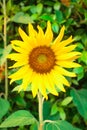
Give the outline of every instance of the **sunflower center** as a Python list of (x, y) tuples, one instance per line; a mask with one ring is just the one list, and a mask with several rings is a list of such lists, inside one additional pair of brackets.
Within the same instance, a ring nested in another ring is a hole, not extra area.
[(38, 63), (42, 63), (42, 64), (46, 62), (47, 60), (47, 56), (43, 54), (40, 54), (37, 58)]
[(42, 73), (41, 74), (50, 72), (52, 68), (53, 69), (54, 68), (56, 59), (55, 56), (55, 55), (53, 51), (50, 47), (44, 46), (40, 46), (38, 47), (37, 47), (31, 50), (33, 51), (30, 52), (29, 59), (29, 64), (30, 66), (33, 70), (34, 71), (38, 73)]

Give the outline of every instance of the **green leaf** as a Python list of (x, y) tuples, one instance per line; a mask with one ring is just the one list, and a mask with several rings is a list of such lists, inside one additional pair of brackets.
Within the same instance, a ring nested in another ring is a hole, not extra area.
[(7, 13), (8, 15), (10, 10), (11, 12), (12, 2), (11, 0), (10, 0), (8, 0), (6, 6)]
[(1, 57), (0, 64), (2, 67), (5, 62), (7, 57), (7, 56), (11, 51), (12, 50), (12, 46), (9, 44), (4, 50), (2, 56)]
[(43, 7), (43, 4), (39, 3), (39, 5), (38, 3), (36, 7), (36, 5), (31, 6), (30, 9), (31, 13), (34, 14), (38, 13), (40, 15), (42, 11)]
[(41, 14), (43, 8), (43, 4), (39, 3), (36, 8), (37, 8), (37, 13), (40, 14)]
[(79, 68), (75, 68), (74, 71), (77, 75), (77, 80), (79, 80), (83, 78), (84, 76), (84, 68), (82, 67), (77, 67)]
[(22, 7), (22, 11), (25, 12), (29, 11), (30, 7), (29, 4), (28, 6), (24, 6)]
[(66, 97), (61, 103), (62, 106), (66, 106), (67, 105), (72, 101), (72, 97)]
[(19, 126), (30, 125), (36, 122), (36, 120), (30, 112), (25, 110), (20, 110), (18, 111), (17, 111), (12, 114), (3, 122), (2, 123), (0, 126), (0, 128), (9, 127), (14, 127)]
[(73, 97), (73, 101), (75, 105), (76, 106), (78, 111), (83, 118), (87, 120), (87, 90), (85, 89), (78, 90), (72, 89), (71, 92), (71, 96)]
[(0, 119), (8, 112), (10, 105), (8, 101), (4, 99), (0, 98)]
[(54, 10), (59, 10), (61, 5), (60, 2), (56, 2), (55, 4), (54, 2)]
[(82, 38), (81, 37), (80, 35), (76, 35), (74, 38), (74, 41), (78, 41)]
[(63, 13), (59, 10), (57, 10), (56, 13), (56, 18), (59, 23), (62, 23), (63, 19)]
[(74, 115), (72, 122), (73, 124), (78, 123), (80, 123), (80, 117), (78, 113)]
[(66, 27), (69, 28), (73, 23), (74, 22), (72, 18), (70, 18), (64, 21), (65, 23), (66, 21)]
[(83, 44), (78, 42), (77, 44), (78, 46), (77, 47), (78, 51), (82, 51), (84, 48)]
[(47, 0), (46, 2), (45, 0), (45, 5), (49, 6), (53, 6), (54, 2), (52, 1)]
[(84, 10), (85, 21), (87, 21), (87, 10)]
[(49, 121), (49, 123), (46, 123), (44, 129), (45, 130), (82, 130), (73, 126), (73, 125), (66, 121), (62, 121), (58, 120), (60, 121)]
[(56, 120), (60, 119), (59, 112), (55, 113), (57, 112), (52, 113), (51, 110), (52, 112), (51, 107), (52, 109), (52, 105), (49, 101), (45, 101), (43, 105), (43, 116), (44, 120), (48, 120), (46, 119), (51, 120)]
[(69, 18), (72, 12), (72, 8), (70, 7), (71, 8), (66, 8), (65, 13), (64, 11), (64, 15), (66, 16), (66, 19), (72, 21), (72, 18)]
[(30, 130), (38, 130), (38, 124), (35, 123), (30, 126)]
[(31, 18), (33, 21), (38, 19), (38, 14), (36, 13), (34, 14), (33, 15), (32, 13)]
[(52, 115), (56, 114), (58, 111), (58, 107), (56, 103), (52, 105), (51, 114)]
[(62, 120), (65, 120), (66, 116), (64, 109), (61, 107), (58, 108), (58, 109), (60, 117)]
[(81, 37), (81, 40), (84, 46), (87, 47), (87, 36), (86, 32), (84, 32)]
[(21, 12), (19, 12), (15, 14), (11, 19), (11, 21), (18, 23), (28, 24), (29, 22), (32, 23), (33, 21), (31, 17), (30, 18), (29, 14)]
[(40, 19), (46, 20), (46, 21), (50, 20), (52, 23), (53, 19), (52, 16), (45, 14), (44, 14), (40, 16)]
[(46, 12), (47, 14), (52, 12), (52, 9), (49, 5), (46, 9)]
[(14, 100), (16, 100), (14, 101), (18, 104), (17, 105), (21, 106), (26, 107), (26, 103), (24, 99), (25, 98), (23, 98), (19, 95), (17, 95)]
[(31, 13), (34, 14), (37, 12), (37, 7), (34, 5), (33, 4), (30, 8)]
[(52, 26), (53, 31), (58, 34), (59, 28), (59, 27), (57, 23), (53, 23)]
[(72, 79), (72, 83), (77, 86), (79, 85), (78, 81), (76, 80), (78, 79)]
[(50, 114), (51, 110), (51, 103), (49, 101), (45, 101), (43, 104), (43, 114), (44, 120), (48, 118)]
[(83, 51), (80, 59), (82, 61), (87, 65), (87, 51)]

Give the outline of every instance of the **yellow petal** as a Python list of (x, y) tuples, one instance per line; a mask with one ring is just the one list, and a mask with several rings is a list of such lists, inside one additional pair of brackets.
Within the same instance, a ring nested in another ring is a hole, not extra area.
[(62, 67), (68, 68), (72, 68), (81, 67), (81, 65), (77, 63), (70, 61), (59, 61), (55, 63), (59, 65)]
[(61, 55), (59, 54), (64, 53), (62, 54), (73, 51), (77, 46), (78, 45), (69, 45), (71, 46), (63, 47), (62, 48), (58, 50), (58, 48), (55, 52), (55, 55)]
[(26, 74), (23, 78), (23, 80), (22, 87), (24, 91), (25, 91), (30, 83), (31, 83), (31, 79), (33, 72), (31, 70), (31, 73), (26, 73)]
[(51, 28), (51, 24), (48, 20), (47, 24), (47, 28), (45, 34), (45, 41), (43, 41), (47, 43), (48, 46), (52, 41), (53, 37), (53, 33)]
[(43, 38), (44, 37), (44, 33), (41, 27), (38, 25), (37, 27), (39, 31), (39, 35), (43, 36), (41, 37)]
[(69, 38), (63, 41), (61, 41), (59, 46), (62, 47), (68, 45), (74, 41), (74, 38), (73, 40), (71, 35)]
[(18, 30), (21, 37), (23, 41), (28, 43), (29, 41), (29, 37), (19, 26), (19, 30)]
[(59, 44), (59, 43), (62, 39), (64, 35), (65, 26), (64, 25), (61, 29), (59, 34), (55, 40), (54, 39), (53, 46), (55, 44)]
[(28, 64), (28, 60), (24, 59), (24, 60), (19, 61), (14, 64), (15, 65), (8, 67), (11, 68), (16, 68), (21, 66), (26, 65)]
[(47, 89), (50, 93), (56, 96), (58, 96), (58, 92), (56, 90), (55, 85), (53, 81), (52, 76), (49, 74), (44, 74), (43, 77), (43, 82)]
[(67, 86), (71, 86), (70, 85), (68, 81), (63, 75), (59, 74), (59, 72), (55, 70), (51, 70), (54, 72), (52, 72), (56, 80), (61, 83)]
[(26, 54), (14, 53), (10, 54), (6, 57), (12, 60), (19, 61), (25, 59), (27, 60), (28, 59), (28, 55)]
[(36, 96), (38, 92), (38, 85), (37, 78), (37, 74), (33, 72), (32, 85), (32, 93), (34, 98)]
[(75, 57), (73, 56), (81, 55), (81, 53), (79, 52), (69, 52), (71, 53), (67, 53), (60, 55), (59, 54), (56, 58), (59, 60), (64, 60), (69, 59)]
[(45, 39), (44, 33), (41, 27), (39, 26), (37, 26), (39, 32), (38, 32), (37, 36), (36, 40), (37, 38), (37, 44), (40, 45), (46, 45), (46, 42), (44, 41)]
[[(61, 83), (61, 81), (58, 75), (55, 75), (54, 72), (51, 72), (51, 74), (53, 78), (51, 79), (53, 79), (55, 84), (61, 91), (65, 92), (65, 90), (63, 86), (63, 82), (62, 84), (63, 80)], [(60, 80), (60, 81), (59, 82), (59, 80)]]
[(24, 45), (24, 42), (19, 40), (12, 40), (11, 43), (17, 46), (22, 47), (20, 46)]
[[(15, 47), (19, 47), (24, 50), (26, 50), (23, 52), (28, 52), (30, 48), (31, 50), (32, 48), (30, 41), (30, 37), (29, 39), (29, 42), (22, 42), (24, 41), (15, 40), (11, 41), (12, 45), (17, 46)], [(13, 49), (14, 49), (14, 48), (13, 47)]]
[[(56, 43), (54, 44), (53, 42), (52, 46), (51, 46), (54, 51), (62, 50), (62, 48), (69, 44), (73, 42), (72, 36), (71, 36), (66, 40), (62, 41), (58, 43)], [(55, 42), (55, 41), (54, 40), (54, 42)]]
[(65, 92), (66, 92), (66, 91), (62, 83), (58, 82), (55, 82), (57, 88), (62, 91)]
[(27, 72), (29, 72), (30, 75), (32, 72), (33, 71), (29, 69), (29, 66), (25, 66), (21, 67), (18, 71), (14, 73), (7, 77), (12, 79), (11, 83), (16, 80), (22, 79)]
[(28, 28), (28, 32), (30, 37), (36, 37), (37, 36), (37, 32), (36, 32), (31, 23), (29, 23)]
[(30, 79), (32, 74), (30, 75), (27, 73), (23, 78), (22, 84), (16, 87), (20, 87), (19, 88), (18, 92), (22, 91), (20, 90), (26, 91), (27, 88), (30, 83), (31, 80)]
[(38, 75), (38, 79), (36, 80), (40, 82), (38, 82), (38, 87), (41, 93), (44, 97), (44, 98), (48, 99), (47, 93), (46, 92), (46, 88), (43, 82), (43, 75), (39, 74)]
[(60, 74), (66, 76), (72, 77), (76, 77), (76, 74), (74, 72), (70, 72), (63, 68), (58, 66), (55, 66), (54, 70), (55, 68), (55, 72), (56, 71)]
[(12, 43), (12, 48), (16, 51), (20, 53), (28, 53), (28, 52), (27, 50), (26, 52), (24, 48), (17, 47), (13, 44)]

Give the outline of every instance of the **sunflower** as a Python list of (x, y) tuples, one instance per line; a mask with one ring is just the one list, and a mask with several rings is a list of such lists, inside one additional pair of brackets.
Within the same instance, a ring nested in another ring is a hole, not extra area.
[(80, 65), (79, 64), (74, 62), (80, 55), (81, 53), (76, 51), (72, 51), (76, 48), (77, 45), (73, 44), (74, 45), (70, 45), (74, 40), (71, 35), (68, 39), (64, 40), (62, 40), (64, 35), (65, 26), (62, 27), (58, 36), (53, 40), (53, 33), (51, 29), (51, 24), (48, 20), (47, 25), (47, 27), (45, 33), (39, 25), (37, 26), (38, 30), (39, 31), (36, 31), (31, 23), (29, 23), (28, 28), (28, 36), (20, 27), (19, 29), (19, 33), (22, 39), (23, 40), (13, 40), (11, 43), (12, 47), (16, 52), (13, 53), (8, 55), (8, 59), (9, 57), (12, 61), (13, 60), (17, 62), (12, 66), (9, 68), (18, 68), (16, 72), (10, 75), (9, 78), (11, 79), (10, 83), (12, 83), (14, 81), (22, 79), (22, 82), (20, 86), (19, 84), (19, 91), (24, 90), (26, 90), (29, 84), (31, 83), (31, 90), (34, 98), (37, 94), (39, 90), (45, 98), (49, 97), (47, 96), (47, 92), (48, 92), (54, 95), (58, 95), (58, 90), (65, 92), (65, 90), (64, 86), (68, 86), (69, 88), (70, 84), (69, 82), (66, 78), (67, 76), (70, 77), (74, 77), (77, 75), (73, 72), (71, 72), (67, 69), (70, 68), (80, 67)]

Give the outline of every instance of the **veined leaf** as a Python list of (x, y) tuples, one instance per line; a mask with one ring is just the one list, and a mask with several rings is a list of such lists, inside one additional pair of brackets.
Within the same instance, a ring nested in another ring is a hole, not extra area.
[(72, 101), (72, 97), (66, 97), (61, 103), (62, 106), (66, 106), (67, 105)]
[(15, 112), (11, 115), (3, 122), (2, 123), (0, 126), (0, 128), (9, 127), (14, 127), (19, 126), (30, 125), (36, 122), (36, 120), (32, 114), (28, 111), (24, 110), (20, 110)]
[(58, 120), (59, 121), (49, 121), (49, 123), (46, 123), (44, 129), (45, 130), (82, 130), (73, 126), (73, 125), (66, 121), (62, 121)]
[(87, 120), (87, 90), (85, 89), (78, 90), (72, 89), (71, 92), (71, 96), (73, 97), (73, 101), (75, 105), (76, 106), (78, 111), (81, 115), (81, 116)]
[(7, 113), (10, 106), (9, 102), (7, 100), (0, 98), (0, 119)]
[(18, 13), (14, 15), (11, 19), (11, 21), (18, 23), (28, 24), (29, 22), (32, 23), (33, 21), (31, 17), (30, 18), (29, 14), (26, 13), (26, 14), (22, 12), (18, 12)]

